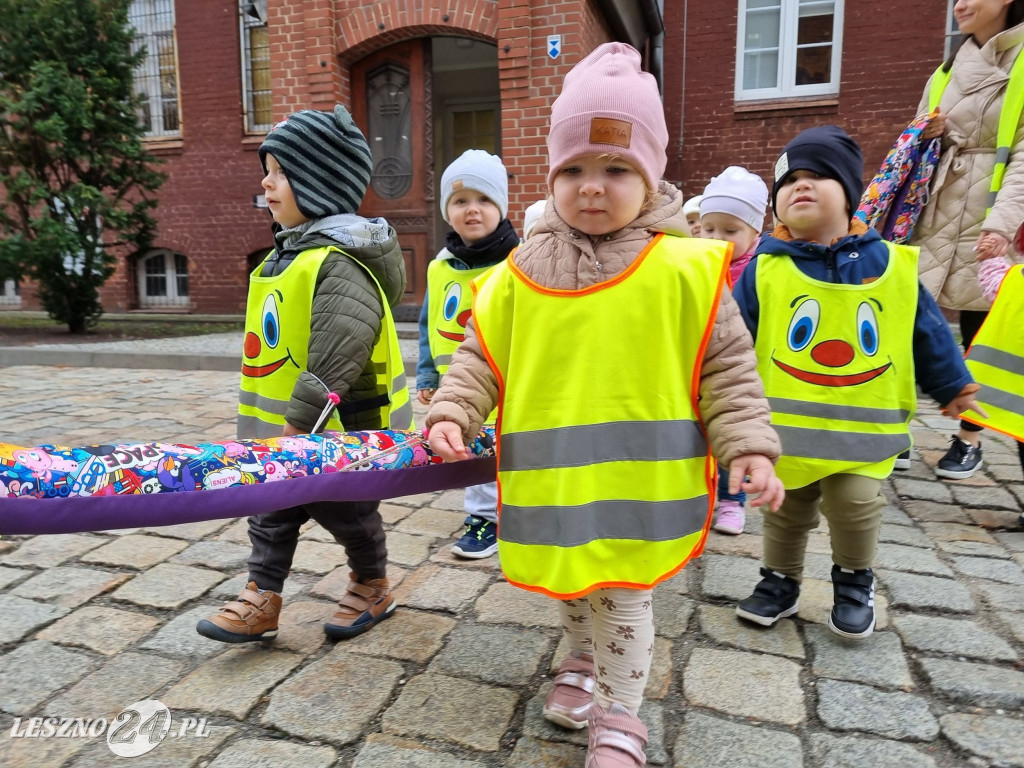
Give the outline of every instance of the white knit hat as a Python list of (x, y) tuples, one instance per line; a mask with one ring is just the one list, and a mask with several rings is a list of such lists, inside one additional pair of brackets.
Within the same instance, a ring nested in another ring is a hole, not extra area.
[(500, 158), (483, 150), (471, 149), (466, 151), (446, 168), (441, 179), (441, 187), (440, 204), (442, 216), (446, 223), (450, 223), (447, 212), (447, 205), (452, 195), (464, 189), (471, 189), (483, 193), (495, 203), (500, 211), (502, 219), (507, 218), (508, 206), (508, 173)]
[(682, 211), (685, 216), (695, 213), (699, 214), (702, 197), (702, 195), (697, 195), (686, 200), (683, 205)]
[(532, 231), (541, 218), (547, 202), (546, 200), (538, 200), (529, 206), (524, 213), (522, 236), (524, 240), (530, 237)]
[(758, 176), (739, 166), (729, 166), (719, 176), (713, 177), (705, 188), (700, 204), (700, 212), (701, 216), (711, 213), (726, 213), (734, 216), (750, 226), (758, 232), (762, 231), (768, 200), (768, 188), (764, 181)]

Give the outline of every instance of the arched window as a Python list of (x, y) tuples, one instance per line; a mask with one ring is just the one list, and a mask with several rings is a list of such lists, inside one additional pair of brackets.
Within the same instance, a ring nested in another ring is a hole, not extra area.
[(174, 307), (189, 307), (188, 259), (185, 255), (164, 249), (157, 249), (148, 253), (139, 260), (137, 273), (140, 307), (145, 308)]
[(0, 281), (0, 305), (7, 306), (20, 306), (21, 302), (20, 287), (18, 282), (14, 280)]

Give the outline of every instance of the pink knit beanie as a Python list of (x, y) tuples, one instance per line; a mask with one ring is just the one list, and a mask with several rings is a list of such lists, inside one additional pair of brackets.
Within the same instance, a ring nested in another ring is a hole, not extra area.
[(562, 91), (552, 104), (551, 126), (547, 141), (550, 165), (547, 181), (549, 188), (559, 169), (581, 155), (592, 153), (614, 153), (635, 166), (643, 176), (650, 189), (655, 190), (666, 168), (668, 135), (663, 106), (655, 77), (641, 70), (640, 52), (627, 44), (614, 42), (602, 44), (576, 65), (565, 77)]

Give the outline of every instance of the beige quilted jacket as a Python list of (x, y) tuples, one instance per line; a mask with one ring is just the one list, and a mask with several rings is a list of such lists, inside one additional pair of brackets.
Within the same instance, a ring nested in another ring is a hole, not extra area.
[[(770, 412), (757, 371), (752, 342), (732, 295), (725, 290), (704, 359), (700, 385), (700, 411), (713, 452), (726, 467), (737, 456), (754, 453), (766, 455), (774, 461), (780, 453), (780, 441), (770, 425)], [(662, 182), (660, 199), (654, 211), (643, 216), (624, 229), (599, 238), (591, 238), (568, 228), (549, 202), (530, 239), (509, 257), (534, 281), (548, 288), (575, 290), (614, 278), (630, 265), (649, 242), (653, 234), (658, 232), (686, 236), (688, 229), (681, 211), (682, 196), (674, 187)], [(496, 380), (483, 355), (472, 319), (467, 324), (465, 341), (458, 347), (451, 365), (433, 399), (426, 423), (427, 428), (442, 420), (452, 421), (460, 425), (467, 439), (477, 433), (486, 415), (495, 407), (498, 395)]]
[[(939, 304), (945, 308), (984, 311), (991, 305), (983, 296), (977, 278), (977, 264), (973, 247), (983, 229), (999, 233), (1011, 239), (1024, 218), (1024, 135), (1019, 126), (1002, 186), (991, 213), (986, 217), (987, 198), (995, 161), (996, 136), (1001, 107), (1010, 69), (1024, 42), (1024, 23), (996, 35), (980, 48), (969, 39), (959, 51), (952, 67), (952, 76), (938, 107), (947, 117), (941, 158), (931, 185), (930, 196), (916, 228), (913, 243), (921, 248), (919, 269), (922, 282)], [(929, 82), (919, 107), (919, 114), (927, 110)], [(1011, 258), (1020, 262), (1020, 255), (1011, 254)]]

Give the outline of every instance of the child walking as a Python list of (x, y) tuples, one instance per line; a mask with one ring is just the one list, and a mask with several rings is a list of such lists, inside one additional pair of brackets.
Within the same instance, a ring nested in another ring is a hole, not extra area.
[[(393, 229), (382, 219), (366, 219), (356, 214), (373, 170), (370, 147), (344, 107), (339, 105), (332, 112), (301, 110), (273, 128), (259, 149), (266, 200), (276, 223), (275, 248), (250, 277), (238, 420), (238, 437), (259, 438), (311, 433), (317, 425), (331, 391), (342, 401), (325, 425), (330, 429), (409, 428), (412, 415), (391, 308), (402, 297), (406, 281), (404, 259)], [(250, 553), (248, 582), (237, 599), (197, 625), (199, 634), (228, 644), (275, 638), (282, 605), (280, 592), (289, 573), (302, 524), (313, 518), (345, 548), (351, 573), (345, 596), (323, 627), (328, 636), (341, 639), (360, 634), (391, 615), (396, 605), (386, 575), (385, 535), (377, 501), (360, 502), (317, 502), (249, 518)]]
[[(768, 199), (767, 187), (761, 178), (738, 166), (729, 166), (718, 176), (712, 178), (701, 196), (700, 209), (700, 236), (729, 242), (734, 245), (729, 265), (728, 284), (734, 286), (744, 268), (753, 256), (763, 225)], [(718, 507), (713, 529), (724, 534), (737, 535), (744, 531), (746, 495), (741, 491), (734, 494), (729, 492), (729, 472), (724, 466), (718, 466)]]
[[(417, 399), (424, 404), (429, 404), (450, 363), (455, 350), (464, 339), (472, 301), (471, 281), (502, 260), (519, 244), (519, 237), (507, 216), (508, 200), (508, 173), (500, 158), (478, 149), (469, 149), (447, 167), (442, 175), (440, 204), (443, 218), (453, 229), (446, 235), (445, 246), (428, 266), (427, 285), (419, 321), (419, 360), (417, 368)], [(497, 552), (497, 485), (493, 482), (465, 488), (466, 530), (452, 548), (452, 553), (461, 558), (483, 559)]]
[(759, 369), (784, 449), (776, 470), (788, 491), (779, 513), (764, 516), (764, 564), (761, 581), (736, 610), (740, 617), (767, 627), (797, 611), (808, 533), (817, 526), (819, 510), (828, 520), (832, 546), (834, 603), (828, 624), (834, 633), (855, 639), (870, 636), (875, 625), (873, 563), (884, 501), (880, 482), (892, 472), (895, 457), (912, 445), (907, 425), (916, 408), (916, 383), (953, 417), (972, 406), (977, 387), (963, 363), (951, 333), (931, 296), (918, 285), (916, 248), (887, 243), (858, 220), (850, 221), (862, 193), (862, 153), (856, 142), (837, 126), (820, 126), (803, 131), (787, 145), (776, 163), (771, 205), (779, 222), (771, 236), (762, 237), (755, 256), (740, 277), (734, 292), (756, 347)]
[(561, 665), (544, 707), (545, 718), (568, 728), (590, 727), (587, 768), (633, 768), (644, 765), (647, 731), (637, 716), (650, 667), (653, 639), (652, 588), (701, 553), (710, 522), (712, 449), (732, 471), (733, 492), (741, 486), (760, 503), (777, 507), (782, 490), (771, 466), (780, 446), (771, 428), (750, 342), (729, 292), (723, 290), (727, 247), (722, 243), (687, 238), (679, 191), (660, 180), (666, 165), (667, 131), (656, 81), (640, 69), (640, 54), (626, 44), (602, 44), (566, 75), (562, 91), (552, 106), (547, 182), (552, 196), (541, 228), (503, 263), (476, 281), (473, 317), (427, 417), (431, 448), (448, 461), (466, 458), (465, 443), (498, 404), (500, 516), (499, 543), (502, 568), (509, 583), (559, 599), (564, 629), (572, 651)]

